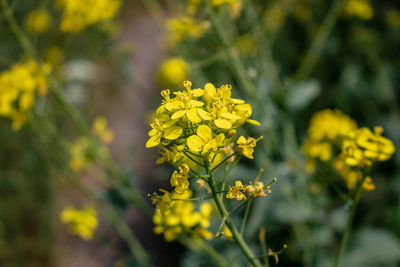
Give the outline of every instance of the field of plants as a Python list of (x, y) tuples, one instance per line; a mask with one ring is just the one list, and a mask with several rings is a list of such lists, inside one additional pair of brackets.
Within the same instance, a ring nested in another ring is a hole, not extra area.
[(11, 267), (109, 267), (187, 266), (258, 267), (283, 266), (326, 267), (395, 267), (400, 265), (400, 106), (400, 2), (395, 0), (92, 0), (0, 0), (0, 266)]

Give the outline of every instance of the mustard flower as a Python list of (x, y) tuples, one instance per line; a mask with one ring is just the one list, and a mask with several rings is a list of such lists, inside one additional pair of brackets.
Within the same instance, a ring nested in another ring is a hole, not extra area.
[(173, 173), (170, 181), (171, 185), (171, 186), (175, 187), (175, 192), (182, 194), (183, 193), (187, 190), (188, 190), (189, 184), (189, 180), (188, 182), (189, 174), (188, 176), (189, 171), (189, 167), (185, 164), (179, 167), (179, 172), (175, 171)]
[(368, 20), (372, 19), (374, 15), (374, 11), (369, 2), (370, 1), (364, 0), (347, 0), (347, 1), (344, 7), (344, 14), (347, 16), (353, 17), (357, 17), (364, 20)]
[(243, 186), (242, 182), (240, 181), (236, 181), (235, 184), (235, 186), (231, 186), (229, 189), (228, 193), (226, 194), (226, 198), (231, 199), (236, 199), (240, 201), (241, 200), (246, 199), (246, 197), (242, 191), (246, 191), (247, 187), (248, 186)]
[(47, 10), (43, 9), (37, 9), (29, 12), (26, 17), (25, 16), (24, 23), (25, 29), (29, 32), (36, 34), (41, 34), (47, 32), (51, 25), (51, 16), (49, 12)]
[(253, 184), (248, 184), (250, 185), (246, 186), (246, 192), (249, 196), (258, 197), (262, 196), (266, 196), (265, 190), (269, 190), (269, 186), (265, 187), (263, 183), (258, 181)]
[(61, 31), (75, 33), (80, 32), (90, 26), (99, 22), (111, 19), (116, 16), (119, 11), (120, 7), (122, 3), (121, 0), (57, 0), (55, 4), (63, 9), (60, 27)]
[(174, 57), (164, 61), (161, 65), (158, 75), (158, 79), (161, 85), (165, 86), (166, 87), (175, 87), (180, 84), (189, 77), (189, 64), (183, 59), (179, 57)]
[(92, 129), (95, 135), (100, 139), (102, 143), (107, 144), (109, 144), (113, 141), (114, 137), (114, 132), (108, 128), (107, 121), (105, 117), (100, 116), (95, 118)]
[(208, 239), (212, 238), (212, 234), (207, 229), (210, 225), (209, 218), (211, 214), (212, 208), (211, 204), (207, 202), (202, 203), (199, 208), (199, 211), (196, 211), (196, 208), (193, 202), (184, 201), (192, 196), (192, 191), (186, 191), (182, 194), (175, 192), (171, 196), (173, 200), (170, 205), (167, 212), (162, 213), (158, 208), (153, 217), (153, 221), (155, 225), (154, 230), (155, 234), (163, 234), (166, 241), (170, 242), (175, 240), (182, 233), (189, 233)]
[(189, 136), (187, 140), (187, 145), (191, 151), (204, 155), (210, 152), (211, 151), (217, 151), (219, 147), (223, 146), (223, 142), (225, 138), (225, 136), (223, 133), (219, 134), (214, 138), (213, 139), (212, 131), (208, 126), (204, 125), (201, 125), (197, 128), (196, 135)]
[(70, 232), (77, 235), (86, 240), (92, 240), (96, 229), (98, 225), (96, 210), (92, 207), (87, 207), (81, 210), (74, 209), (70, 207), (66, 207), (61, 213), (60, 216), (60, 220), (64, 223), (68, 224)]
[(166, 25), (168, 35), (171, 45), (175, 45), (179, 43), (188, 38), (198, 38), (202, 36), (208, 27), (208, 22), (202, 22), (198, 21), (193, 18), (188, 16), (178, 18), (174, 18), (167, 20)]
[(152, 195), (148, 194), (152, 201), (152, 204), (156, 204), (156, 208), (159, 209), (162, 214), (167, 213), (172, 202), (172, 198), (171, 193), (163, 189), (159, 189), (160, 193), (161, 192), (165, 194), (161, 196), (154, 192)]
[(241, 135), (237, 141), (237, 144), (236, 151), (240, 154), (250, 159), (253, 159), (253, 156), (254, 148), (256, 145), (257, 140), (251, 137), (247, 138), (247, 139)]
[(48, 89), (48, 80), (47, 76), (50, 71), (50, 67), (46, 64), (37, 64), (33, 59), (29, 59), (24, 62), (13, 65), (10, 70), (7, 70), (0, 73), (0, 117), (5, 117), (12, 120), (12, 128), (16, 131), (20, 129), (23, 124), (27, 121), (27, 116), (30, 110), (34, 107), (36, 96), (42, 96), (46, 94)]

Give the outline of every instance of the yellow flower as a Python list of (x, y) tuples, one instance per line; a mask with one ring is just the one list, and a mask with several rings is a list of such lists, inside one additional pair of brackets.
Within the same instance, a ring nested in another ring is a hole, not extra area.
[(160, 84), (168, 88), (169, 87), (175, 87), (182, 83), (182, 82), (188, 78), (189, 74), (189, 64), (181, 58), (177, 57), (176, 57), (165, 60), (162, 64), (159, 71), (158, 78)]
[(98, 225), (96, 210), (92, 207), (87, 207), (81, 210), (74, 209), (70, 207), (66, 207), (60, 215), (60, 220), (64, 223), (68, 224), (70, 232), (79, 236), (86, 240), (90, 240), (93, 239), (94, 233)]
[(112, 130), (108, 129), (107, 121), (104, 117), (100, 116), (95, 118), (93, 125), (93, 131), (96, 136), (105, 144), (109, 144), (113, 141), (114, 137), (114, 133)]
[(229, 189), (228, 193), (226, 194), (226, 198), (231, 199), (235, 199), (239, 200), (246, 199), (246, 197), (243, 193), (242, 191), (246, 191), (247, 186), (243, 186), (242, 182), (240, 181), (236, 181), (235, 184), (235, 186), (231, 186)]
[(188, 190), (189, 184), (189, 180), (188, 182), (189, 174), (188, 176), (189, 171), (189, 167), (185, 164), (179, 167), (179, 173), (176, 171), (174, 171), (170, 180), (171, 186), (174, 187), (175, 187), (175, 192), (181, 194)]
[(163, 197), (154, 192), (152, 195), (148, 194), (152, 201), (152, 204), (156, 204), (156, 207), (162, 214), (167, 213), (172, 202), (172, 194), (167, 191), (163, 189), (159, 189), (160, 192), (164, 193)]
[(208, 22), (202, 22), (198, 21), (191, 17), (185, 16), (186, 17), (174, 18), (167, 20), (166, 25), (168, 35), (171, 45), (175, 45), (179, 43), (188, 38), (198, 38), (202, 36), (208, 27)]
[(386, 161), (390, 159), (395, 150), (393, 143), (388, 139), (380, 135), (384, 132), (382, 127), (375, 127), (374, 134), (369, 128), (364, 127), (357, 130), (353, 139), (348, 140), (344, 141), (342, 151), (346, 163), (351, 166), (357, 166), (361, 167), (368, 166), (377, 161)]
[(171, 120), (167, 121), (169, 118), (164, 116), (163, 120), (156, 119), (150, 126), (152, 127), (152, 131), (151, 129), (148, 134), (150, 138), (149, 139), (146, 144), (146, 147), (149, 148), (157, 146), (161, 143), (162, 139), (163, 138), (167, 140), (174, 140), (178, 138), (179, 138), (182, 133), (182, 128), (178, 126), (174, 126), (174, 125), (176, 121), (175, 120)]
[(366, 177), (362, 185), (363, 190), (368, 192), (369, 191), (373, 191), (375, 188), (375, 186), (373, 182), (371, 177), (367, 176), (369, 177)]
[(27, 115), (32, 108), (34, 107), (36, 95), (42, 95), (46, 94), (48, 86), (47, 74), (49, 73), (50, 69), (47, 64), (39, 65), (33, 59), (29, 59), (23, 63), (15, 64), (10, 69), (0, 73), (0, 116), (10, 118), (13, 122), (13, 130), (19, 130), (22, 125), (27, 121)]
[(245, 137), (242, 136), (241, 135), (237, 141), (236, 151), (240, 154), (250, 159), (253, 159), (253, 156), (254, 148), (256, 145), (257, 140), (251, 137), (247, 138), (247, 141)]
[(51, 17), (48, 11), (47, 11), (43, 9), (36, 9), (38, 10), (33, 10), (29, 12), (25, 18), (24, 25), (27, 31), (28, 31), (35, 34), (41, 34), (45, 32), (50, 28), (51, 22)]
[(181, 194), (173, 192), (171, 196), (174, 200), (170, 205), (167, 212), (164, 213), (157, 209), (153, 217), (153, 223), (155, 224), (154, 231), (157, 234), (164, 234), (165, 240), (169, 242), (173, 241), (182, 233), (190, 233), (207, 239), (212, 237), (206, 229), (210, 226), (209, 219), (211, 212), (211, 204), (206, 202), (200, 205), (200, 211), (196, 211), (194, 203), (189, 201), (184, 201), (192, 196), (192, 192), (188, 190)]
[(359, 18), (364, 20), (368, 20), (372, 19), (374, 15), (374, 11), (373, 9), (367, 0), (347, 0), (347, 1), (344, 7), (344, 14), (348, 16), (358, 17)]
[(79, 32), (85, 29), (89, 26), (97, 23), (101, 21), (109, 20), (116, 16), (119, 11), (121, 4), (121, 0), (57, 0), (56, 3), (57, 6), (63, 8), (60, 27), (61, 31), (75, 33)]
[(251, 184), (247, 186), (246, 187), (246, 192), (249, 196), (258, 197), (262, 196), (266, 196), (265, 191), (267, 188), (269, 191), (269, 186), (267, 187), (265, 187), (263, 183), (258, 181), (254, 184), (255, 185)]
[(196, 135), (189, 136), (187, 140), (187, 145), (192, 152), (196, 153), (200, 153), (204, 155), (212, 151), (212, 152), (216, 152), (219, 148), (219, 147), (223, 146), (223, 142), (225, 138), (225, 136), (223, 133), (219, 134), (214, 138), (213, 137), (212, 131), (208, 126), (204, 125), (201, 125), (197, 128)]

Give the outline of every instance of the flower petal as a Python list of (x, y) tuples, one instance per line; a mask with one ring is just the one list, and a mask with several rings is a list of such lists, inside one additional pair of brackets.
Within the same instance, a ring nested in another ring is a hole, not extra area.
[(191, 135), (193, 136), (188, 137), (187, 141), (187, 145), (191, 151), (197, 153), (201, 151), (204, 145), (204, 141), (200, 137), (196, 135)]
[(201, 137), (204, 141), (211, 140), (212, 138), (212, 133), (211, 129), (208, 126), (204, 125), (200, 125), (197, 129), (196, 134)]
[(159, 135), (154, 135), (156, 136), (152, 136), (146, 143), (146, 148), (149, 148), (157, 146), (160, 142), (161, 140), (161, 136)]
[(198, 115), (197, 110), (199, 109), (195, 108), (191, 108), (193, 109), (190, 109), (186, 111), (186, 115), (189, 120), (194, 123), (200, 123), (202, 120), (202, 118)]
[(219, 128), (224, 129), (229, 129), (233, 126), (232, 125), (228, 120), (219, 118), (219, 119), (214, 120), (215, 125)]
[(171, 119), (176, 120), (174, 119), (178, 119), (185, 115), (185, 110), (180, 110), (176, 111), (176, 112), (172, 114)]
[(164, 138), (168, 139), (169, 140), (174, 140), (178, 138), (179, 138), (182, 133), (183, 129), (181, 127), (177, 126), (172, 126), (172, 127), (165, 129), (164, 134)]

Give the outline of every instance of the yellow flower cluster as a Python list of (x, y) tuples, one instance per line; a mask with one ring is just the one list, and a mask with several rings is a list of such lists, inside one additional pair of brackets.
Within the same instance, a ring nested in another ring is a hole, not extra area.
[[(179, 167), (174, 171), (170, 180), (170, 184), (174, 189), (173, 193), (160, 189), (163, 195), (155, 193), (149, 195), (161, 214), (167, 214), (174, 205), (173, 196), (178, 194), (183, 195), (190, 194), (190, 170), (195, 171), (206, 162), (213, 168), (223, 161), (230, 162), (236, 153), (252, 159), (254, 148), (258, 139), (239, 137), (235, 149), (233, 141), (237, 129), (247, 122), (254, 125), (260, 125), (257, 121), (250, 119), (252, 112), (251, 106), (240, 99), (232, 98), (231, 85), (223, 85), (217, 89), (213, 84), (208, 83), (202, 88), (193, 89), (190, 81), (184, 81), (185, 91), (175, 91), (172, 96), (170, 90), (163, 90), (161, 94), (163, 98), (161, 105), (156, 111), (154, 120), (150, 125), (152, 129), (148, 132), (149, 138), (146, 144), (146, 148), (157, 147), (162, 156), (156, 163), (168, 162)], [(248, 186), (250, 195), (261, 195), (259, 184)]]
[(347, 16), (353, 17), (357, 17), (364, 20), (368, 20), (372, 19), (374, 15), (374, 11), (370, 4), (367, 0), (347, 0), (347, 1), (344, 7), (344, 14)]
[[(69, 163), (70, 168), (74, 171), (78, 171), (84, 168), (88, 164), (93, 161), (90, 151), (91, 146), (90, 142), (88, 138), (84, 136), (78, 138), (75, 142), (71, 144), (69, 151), (71, 157)], [(93, 133), (104, 146), (101, 146), (99, 151), (105, 155), (109, 153), (106, 145), (110, 144), (113, 141), (114, 135), (113, 131), (108, 128), (106, 119), (100, 116), (94, 119), (92, 130)]]
[(61, 31), (68, 32), (76, 33), (81, 31), (92, 25), (97, 23), (101, 21), (109, 20), (116, 16), (119, 11), (120, 7), (122, 3), (121, 0), (57, 0), (57, 5), (63, 8), (63, 10), (60, 27)]
[(87, 207), (83, 209), (79, 210), (70, 207), (66, 207), (61, 213), (60, 216), (60, 220), (64, 223), (69, 225), (69, 229), (72, 234), (75, 234), (86, 240), (92, 240), (94, 235), (96, 228), (97, 230), (98, 223), (96, 211), (93, 207)]
[[(231, 186), (229, 189), (228, 193), (226, 194), (226, 198), (231, 199), (242, 200), (246, 200), (247, 198), (245, 194), (244, 195), (245, 192), (248, 196), (255, 197), (267, 196), (266, 193), (271, 193), (270, 186), (258, 181), (253, 184), (254, 183), (251, 183), (247, 185), (243, 185), (241, 181), (235, 181), (235, 186)], [(273, 181), (277, 181), (275, 177)]]
[(13, 65), (10, 70), (4, 71), (0, 74), (0, 117), (5, 117), (12, 120), (12, 128), (15, 130), (19, 130), (26, 121), (28, 112), (34, 107), (35, 101), (35, 96), (38, 95), (42, 96), (46, 94), (48, 89), (48, 80), (47, 75), (50, 71), (50, 67), (46, 64), (40, 65), (36, 63), (33, 59), (30, 59), (25, 62)]
[[(354, 188), (357, 183), (361, 178), (360, 170), (377, 162), (389, 160), (393, 154), (395, 150), (393, 143), (388, 139), (382, 136), (383, 131), (383, 127), (375, 127), (373, 131), (365, 127), (357, 128), (356, 122), (340, 111), (336, 110), (324, 110), (317, 113), (312, 117), (308, 131), (309, 136), (303, 147), (303, 152), (309, 157), (308, 161), (311, 162), (316, 159), (327, 162), (331, 161), (333, 167), (347, 183), (349, 189)], [(365, 180), (364, 188), (368, 190), (373, 189), (371, 178)]]
[(207, 229), (210, 225), (209, 219), (212, 211), (212, 207), (210, 203), (206, 202), (202, 203), (199, 208), (199, 211), (195, 211), (195, 205), (186, 199), (190, 198), (192, 194), (191, 191), (186, 191), (182, 194), (175, 192), (169, 196), (174, 200), (169, 207), (167, 212), (163, 212), (159, 209), (157, 209), (153, 217), (153, 221), (155, 225), (154, 232), (157, 234), (163, 234), (166, 241), (174, 241), (180, 233), (190, 233), (207, 239), (211, 239), (213, 235)]
[(168, 37), (171, 45), (173, 46), (179, 43), (188, 38), (197, 38), (201, 37), (209, 26), (207, 22), (203, 22), (199, 21), (192, 17), (184, 16), (185, 17), (173, 18), (167, 20), (166, 24), (166, 28), (168, 33)]
[[(232, 17), (237, 18), (240, 14), (242, 10), (242, 1), (240, 0), (210, 0), (210, 6), (214, 8), (218, 8), (226, 4), (227, 5), (232, 16)], [(202, 0), (189, 0), (187, 7), (187, 13), (191, 15), (193, 15), (198, 11), (202, 4)]]
[(181, 84), (181, 82), (187, 79), (189, 74), (189, 64), (183, 59), (179, 57), (174, 57), (164, 61), (161, 65), (158, 75), (158, 80), (160, 84), (166, 88), (176, 87)]
[(49, 12), (43, 9), (36, 9), (38, 10), (33, 10), (28, 13), (24, 20), (24, 25), (26, 30), (29, 32), (36, 34), (41, 34), (45, 32), (50, 28), (51, 22), (51, 16)]

